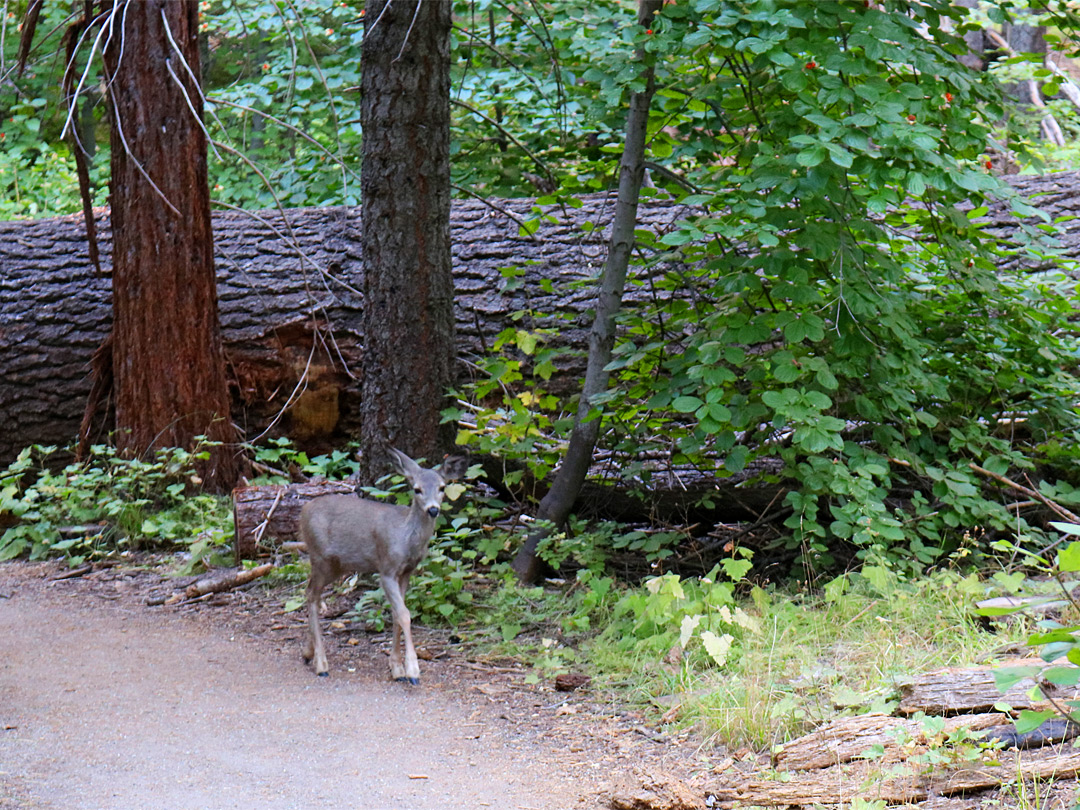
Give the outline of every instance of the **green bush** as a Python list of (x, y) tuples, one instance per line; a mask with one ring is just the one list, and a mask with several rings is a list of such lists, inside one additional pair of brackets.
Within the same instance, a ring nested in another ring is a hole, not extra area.
[(70, 463), (55, 472), (57, 458), (70, 453), (49, 445), (26, 448), (0, 476), (0, 515), (7, 515), (15, 524), (0, 535), (0, 561), (24, 555), (37, 560), (49, 556), (65, 556), (75, 563), (127, 549), (189, 547), (197, 558), (232, 540), (231, 504), (227, 498), (187, 493), (196, 487), (195, 461), (207, 458), (206, 450), (158, 449), (149, 460), (122, 458), (113, 446), (93, 445), (86, 461)]

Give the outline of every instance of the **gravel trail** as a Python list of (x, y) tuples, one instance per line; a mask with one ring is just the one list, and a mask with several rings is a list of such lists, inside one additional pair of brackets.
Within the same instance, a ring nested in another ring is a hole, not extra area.
[(336, 660), (331, 678), (317, 678), (301, 664), (295, 642), (257, 639), (202, 615), (149, 610), (132, 599), (111, 599), (53, 582), (11, 564), (0, 566), (0, 809), (5, 810), (202, 810), (259, 809), (441, 810), (485, 807), (528, 810), (560, 810), (593, 805), (596, 787), (566, 762), (564, 749), (456, 690), (435, 665), (424, 664), (432, 683), (410, 688), (377, 675), (385, 662), (350, 672)]

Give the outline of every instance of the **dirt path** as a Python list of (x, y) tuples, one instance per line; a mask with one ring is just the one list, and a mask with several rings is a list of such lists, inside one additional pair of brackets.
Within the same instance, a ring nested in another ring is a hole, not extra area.
[(385, 680), (385, 656), (368, 645), (343, 662), (341, 649), (329, 648), (334, 675), (317, 679), (299, 660), (295, 625), (277, 626), (285, 636), (248, 631), (252, 621), (266, 626), (273, 620), (244, 610), (187, 612), (145, 607), (146, 576), (105, 572), (97, 579), (51, 582), (45, 575), (60, 569), (16, 563), (0, 565), (0, 808), (115, 810), (354, 808), (360, 810), (491, 807), (548, 810), (596, 806), (598, 789), (635, 755), (625, 746), (601, 748), (597, 733), (576, 735), (574, 728), (559, 728), (555, 693), (508, 700), (514, 689), (503, 682), (471, 683), (454, 662), (424, 662), (424, 685), (412, 688)]

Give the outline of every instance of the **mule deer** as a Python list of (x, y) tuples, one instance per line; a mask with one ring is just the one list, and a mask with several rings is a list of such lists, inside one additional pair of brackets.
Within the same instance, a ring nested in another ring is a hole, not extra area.
[(306, 593), (309, 630), (303, 653), (305, 663), (314, 659), (315, 672), (322, 677), (330, 674), (318, 620), (320, 600), (324, 587), (349, 573), (377, 573), (391, 609), (393, 624), (393, 643), (390, 660), (393, 679), (419, 684), (419, 667), (411, 635), (411, 618), (404, 599), (411, 574), (426, 554), (447, 482), (461, 477), (466, 467), (465, 459), (457, 456), (446, 459), (438, 469), (424, 469), (403, 452), (392, 448), (391, 456), (395, 466), (412, 487), (412, 505), (408, 507), (368, 500), (351, 495), (327, 495), (312, 500), (303, 507), (299, 522), (300, 538), (310, 557), (311, 571)]

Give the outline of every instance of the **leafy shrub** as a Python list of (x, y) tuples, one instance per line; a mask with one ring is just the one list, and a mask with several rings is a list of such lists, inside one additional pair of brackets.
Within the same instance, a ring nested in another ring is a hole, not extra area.
[[(751, 566), (750, 560), (730, 558), (717, 565), (706, 577), (683, 579), (672, 572), (647, 580), (643, 587), (631, 590), (622, 597), (614, 608), (612, 625), (609, 631), (622, 634), (622, 644), (660, 655), (675, 647), (715, 666), (724, 667), (732, 656), (738, 656), (737, 640), (743, 632), (758, 632), (757, 622), (735, 604), (735, 585), (745, 577)], [(628, 629), (619, 620), (625, 617), (631, 622)]]
[(54, 473), (55, 459), (62, 453), (55, 446), (26, 448), (0, 476), (0, 513), (16, 522), (0, 536), (0, 560), (25, 555), (35, 560), (53, 555), (66, 556), (74, 563), (126, 549), (188, 545), (198, 558), (230, 540), (232, 531), (228, 498), (186, 494), (196, 478), (194, 464), (208, 455), (203, 448), (191, 451), (175, 448), (158, 449), (149, 460), (122, 458), (113, 446), (93, 445), (87, 461), (70, 463)]
[(270, 468), (264, 474), (255, 479), (254, 483), (262, 485), (273, 484), (287, 484), (290, 480), (287, 476), (288, 471), (293, 468), (308, 476), (319, 477), (329, 480), (345, 478), (356, 473), (360, 465), (354, 456), (359, 446), (358, 442), (348, 443), (344, 449), (336, 449), (327, 454), (309, 457), (307, 453), (296, 448), (292, 441), (286, 437), (270, 438), (262, 445), (249, 448), (255, 460), (257, 469), (261, 464), (264, 468)]
[[(1065, 500), (1076, 502), (1080, 475), (1080, 414), (1074, 406), (1078, 350), (1075, 284), (1045, 238), (1055, 227), (987, 169), (988, 121), (1001, 118), (1000, 94), (992, 81), (959, 65), (952, 49), (964, 47), (955, 25), (968, 13), (946, 0), (929, 0), (902, 12), (854, 3), (740, 3), (666, 4), (651, 31), (627, 30), (619, 48), (645, 47), (666, 77), (654, 106), (648, 157), (682, 181), (658, 173), (655, 194), (688, 205), (686, 217), (667, 228), (637, 231), (636, 259), (650, 271), (631, 275), (614, 358), (612, 391), (593, 403), (607, 430), (600, 441), (624, 460), (618, 470), (627, 480), (650, 480), (650, 459), (660, 456), (726, 477), (744, 473), (756, 459), (778, 459), (790, 488), (777, 527), (809, 571), (839, 568), (851, 559), (887, 563), (917, 574), (963, 547), (970, 527), (983, 527), (985, 542), (1019, 532), (1046, 542), (1040, 530), (1010, 511), (972, 464), (995, 473), (1038, 470)], [(550, 453), (566, 435), (561, 409), (515, 363), (540, 341), (517, 330), (477, 384), (475, 424), (459, 438), (546, 472), (555, 465)], [(584, 75), (620, 98), (638, 73), (598, 50)], [(1018, 226), (1006, 243), (983, 224), (991, 206), (1011, 212)]]

